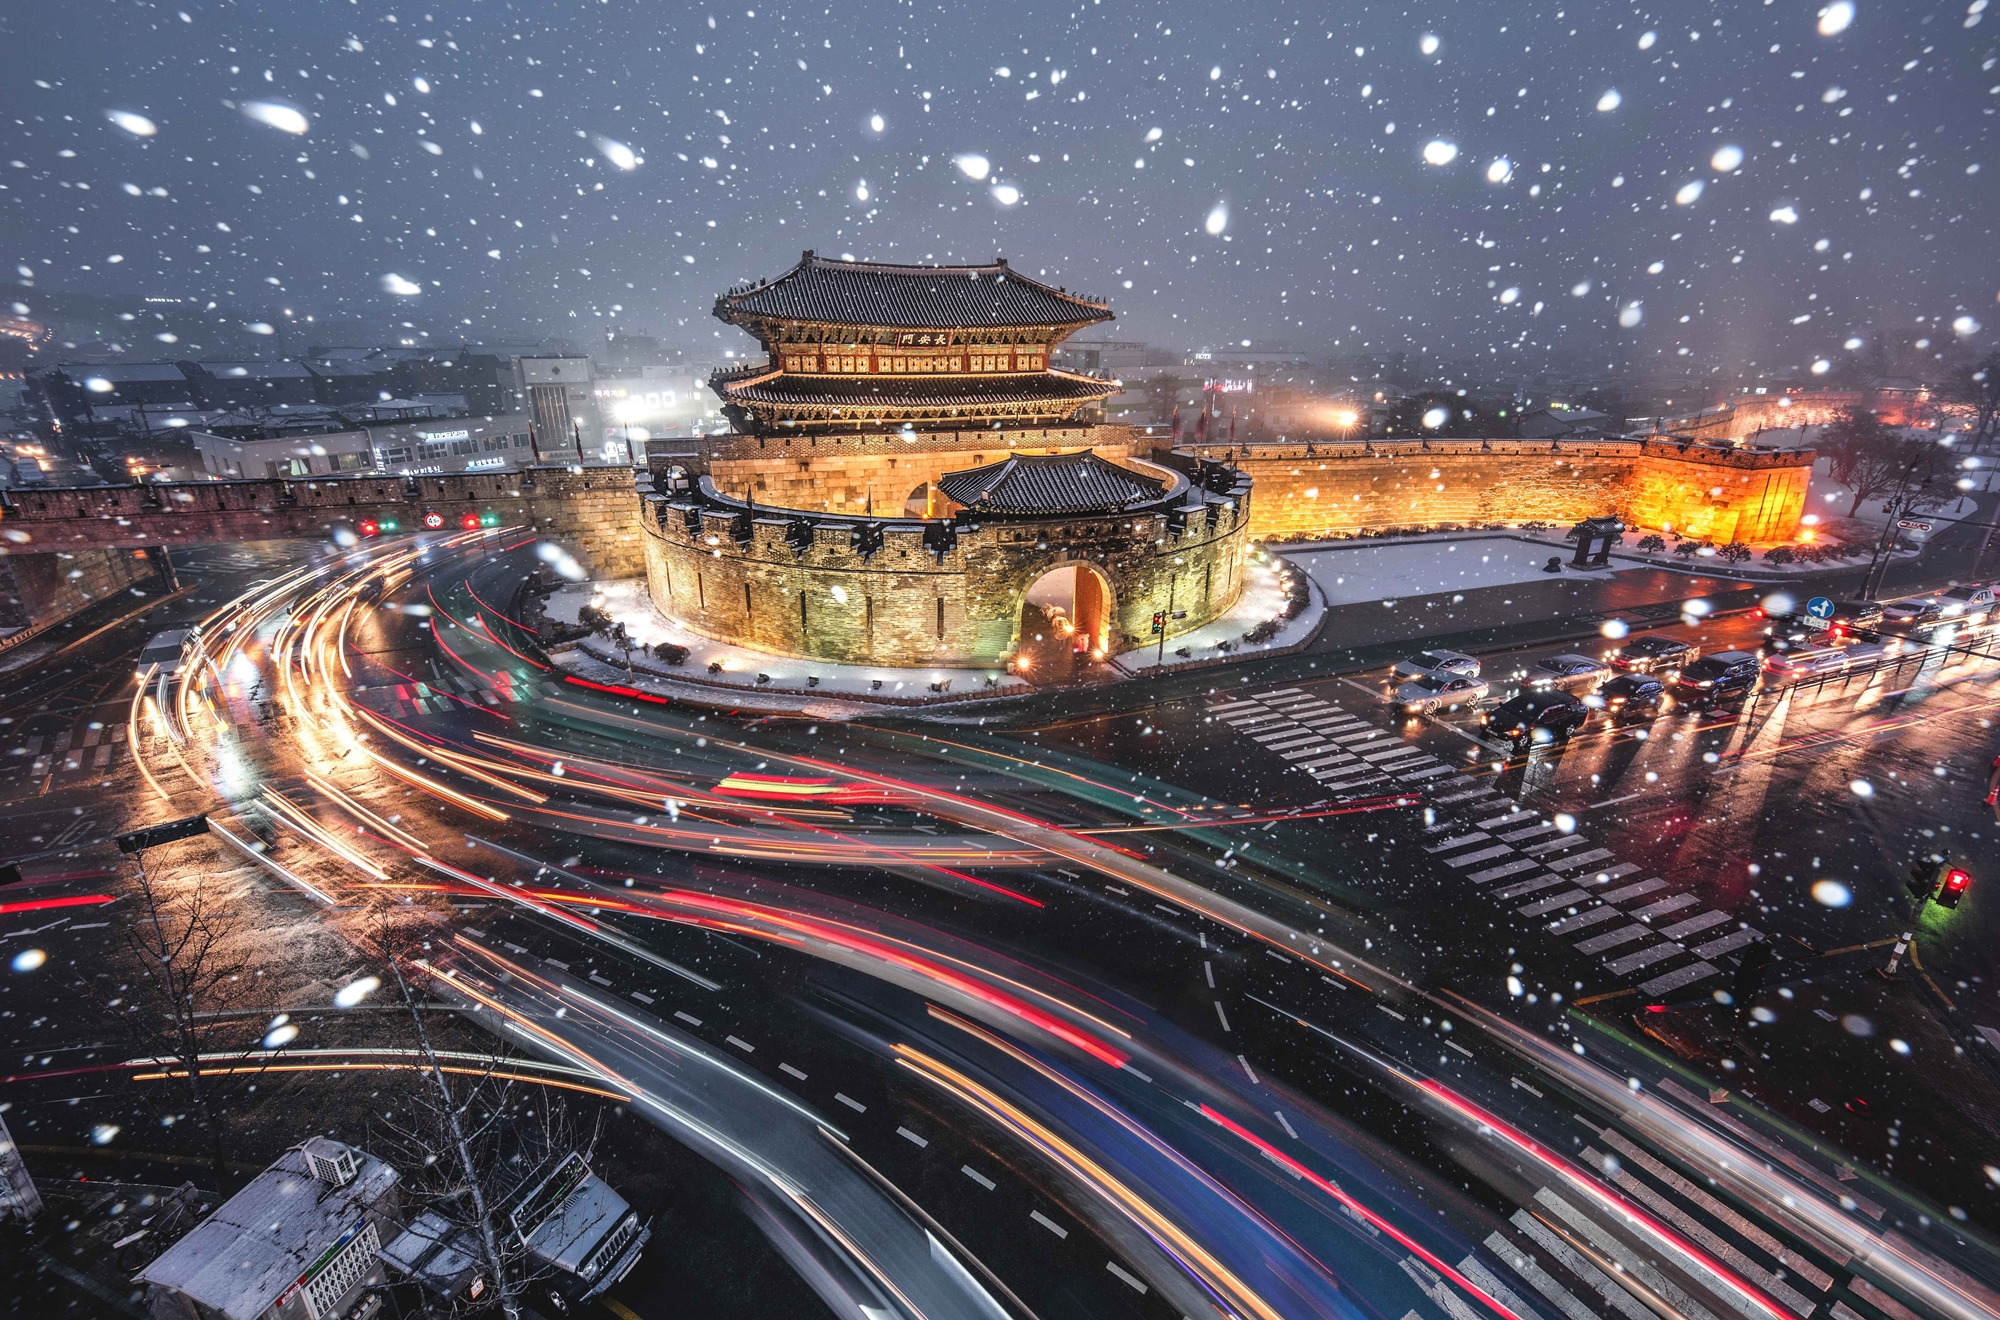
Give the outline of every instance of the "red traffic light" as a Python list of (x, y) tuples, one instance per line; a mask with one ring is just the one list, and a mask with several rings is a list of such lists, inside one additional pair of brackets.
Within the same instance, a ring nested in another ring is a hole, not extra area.
[(1972, 877), (1964, 869), (1952, 868), (1946, 872), (1935, 898), (1940, 907), (1955, 908), (1969, 887)]
[(473, 512), (468, 512), (461, 517), (461, 527), (466, 530), (477, 530), (480, 526), (480, 520), (478, 514)]
[(361, 519), (358, 525), (359, 536), (366, 538), (378, 536), (380, 530), (379, 524), (373, 519)]
[(444, 525), (444, 519), (443, 515), (433, 510), (427, 510), (422, 516), (422, 525), (428, 530), (440, 530)]

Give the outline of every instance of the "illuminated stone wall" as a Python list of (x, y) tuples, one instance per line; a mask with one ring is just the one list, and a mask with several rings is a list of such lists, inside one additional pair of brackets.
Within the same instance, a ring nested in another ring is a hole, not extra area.
[(956, 546), (939, 556), (924, 547), (922, 523), (889, 523), (882, 548), (866, 560), (851, 547), (851, 521), (816, 517), (812, 542), (801, 550), (786, 539), (791, 516), (759, 513), (748, 545), (733, 540), (729, 513), (705, 512), (698, 532), (689, 530), (683, 513), (653, 496), (644, 523), (649, 590), (660, 611), (700, 635), (767, 651), (839, 662), (911, 667), (997, 665), (1015, 653), (1026, 592), (1044, 573), (1068, 564), (1085, 564), (1101, 573), (1109, 588), (1110, 644), (1114, 652), (1151, 643), (1151, 615), (1172, 605), (1188, 615), (1171, 626), (1170, 637), (1196, 628), (1231, 607), (1240, 592), (1249, 517), (1247, 496), (1221, 507), (1212, 526), (1198, 513), (1177, 538), (1161, 514), (995, 522), (959, 531)]
[(1760, 451), (1656, 441), (1410, 441), (1306, 447), (1302, 444), (1190, 447), (1187, 452), (1233, 461), (1254, 479), (1255, 505), (1250, 531), (1254, 538), (1284, 540), (1443, 524), (1469, 526), (1537, 521), (1567, 525), (1583, 518), (1614, 513), (1635, 529), (1672, 529), (1721, 542), (1773, 543), (1792, 540), (1804, 511), (1813, 451)]

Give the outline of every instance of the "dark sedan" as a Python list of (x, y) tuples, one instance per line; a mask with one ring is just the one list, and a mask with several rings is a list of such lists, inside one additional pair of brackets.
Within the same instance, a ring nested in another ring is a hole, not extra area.
[(1626, 673), (1647, 673), (1676, 670), (1694, 662), (1700, 655), (1699, 646), (1664, 635), (1655, 634), (1635, 639), (1606, 657), (1613, 668)]
[(1595, 696), (1601, 702), (1606, 718), (1614, 722), (1648, 720), (1671, 708), (1672, 699), (1663, 680), (1648, 674), (1622, 674), (1607, 682)]
[(1562, 690), (1525, 691), (1482, 716), (1486, 736), (1511, 744), (1517, 753), (1524, 751), (1534, 742), (1564, 741), (1588, 720), (1591, 708), (1580, 698)]

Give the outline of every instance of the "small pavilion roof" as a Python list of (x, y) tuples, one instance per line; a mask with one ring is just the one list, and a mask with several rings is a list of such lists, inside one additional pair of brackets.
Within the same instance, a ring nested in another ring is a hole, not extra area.
[(1160, 498), (1166, 483), (1143, 476), (1086, 450), (1077, 453), (1012, 456), (998, 463), (942, 475), (936, 485), (949, 498), (975, 512), (1024, 515), (1053, 515), (1116, 512)]

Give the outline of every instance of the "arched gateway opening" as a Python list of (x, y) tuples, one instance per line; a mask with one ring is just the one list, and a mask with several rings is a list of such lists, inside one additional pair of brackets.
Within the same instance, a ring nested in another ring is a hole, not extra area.
[(1071, 676), (1087, 664), (1103, 660), (1109, 652), (1111, 612), (1110, 586), (1100, 572), (1086, 565), (1072, 564), (1054, 568), (1037, 579), (1024, 595), (1019, 642), (1016, 649), (1015, 670), (1040, 681), (1060, 681)]

